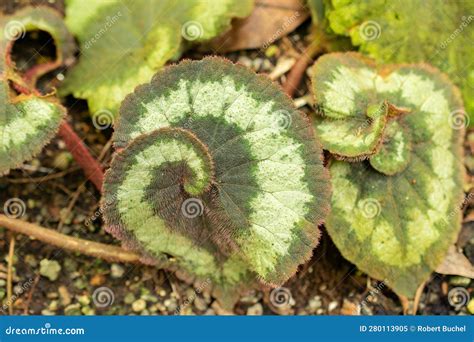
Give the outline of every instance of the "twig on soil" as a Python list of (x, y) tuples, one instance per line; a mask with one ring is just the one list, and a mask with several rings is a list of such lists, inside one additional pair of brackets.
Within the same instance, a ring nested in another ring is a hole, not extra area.
[(91, 155), (88, 149), (80, 137), (76, 133), (66, 120), (64, 120), (61, 125), (58, 134), (65, 143), (68, 150), (73, 156), (78, 165), (83, 169), (86, 176), (96, 187), (100, 191), (101, 191), (104, 175), (102, 167), (98, 161)]
[(67, 207), (65, 212), (61, 215), (60, 220), (58, 224), (57, 230), (60, 231), (62, 228), (66, 219), (70, 214), (72, 212), (73, 208), (79, 197), (81, 193), (85, 190), (85, 186), (83, 182), (77, 189), (72, 196), (72, 197)]
[(14, 303), (13, 298), (13, 288), (12, 284), (13, 272), (13, 261), (15, 245), (15, 234), (11, 233), (10, 236), (9, 250), (8, 257), (7, 281), (7, 301), (8, 305), (9, 315), (13, 315), (13, 307)]
[(39, 183), (59, 178), (61, 178), (68, 174), (76, 171), (80, 169), (80, 168), (76, 166), (69, 169), (42, 177), (38, 177), (16, 178), (6, 178), (7, 182), (14, 184), (34, 183), (37, 182)]
[(53, 230), (49, 229), (30, 223), (16, 219), (10, 218), (0, 214), (0, 226), (15, 232), (27, 235), (54, 246), (76, 252), (113, 262), (134, 263), (140, 263), (140, 255), (131, 251), (127, 251), (119, 247), (87, 240), (66, 235)]
[(34, 292), (40, 279), (40, 274), (38, 273), (35, 278), (27, 297), (27, 299), (24, 308), (24, 315), (28, 315), (29, 311), (29, 307), (31, 303)]

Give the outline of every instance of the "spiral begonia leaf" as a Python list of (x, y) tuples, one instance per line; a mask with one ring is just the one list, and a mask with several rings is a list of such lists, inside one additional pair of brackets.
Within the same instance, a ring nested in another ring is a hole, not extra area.
[(298, 266), (308, 259), (319, 238), (318, 226), (328, 211), (330, 192), (328, 173), (322, 162), (322, 149), (315, 140), (309, 121), (294, 108), (289, 98), (268, 79), (249, 70), (218, 58), (206, 58), (200, 61), (186, 61), (163, 70), (153, 77), (151, 83), (140, 86), (123, 101), (113, 141), (120, 150), (106, 176), (104, 187), (104, 213), (107, 229), (130, 245), (140, 246), (145, 252), (154, 256), (168, 255), (174, 257), (182, 269), (200, 278), (211, 278), (214, 286), (223, 288), (248, 286), (252, 279), (279, 286), (295, 273)]
[[(316, 85), (316, 89), (329, 89), (340, 95), (325, 97), (329, 102), (325, 108), (365, 113), (367, 97), (378, 103), (382, 98), (393, 106), (405, 109), (402, 114), (388, 111), (387, 124), (383, 131), (381, 146), (367, 161), (352, 162), (344, 161), (334, 161), (329, 165), (333, 188), (331, 213), (326, 221), (327, 230), (344, 257), (372, 276), (385, 282), (401, 295), (413, 297), (417, 288), (442, 261), (450, 245), (455, 241), (461, 225), (461, 208), (463, 197), (463, 155), (461, 145), (465, 127), (455, 120), (453, 114), (463, 112), (463, 106), (459, 92), (446, 77), (434, 68), (424, 65), (397, 65), (378, 68), (358, 54), (349, 53), (345, 54), (330, 54), (323, 57), (322, 65), (333, 65), (328, 74), (334, 73), (337, 77), (327, 77), (329, 85)], [(367, 86), (361, 90), (361, 83)]]
[(329, 21), (330, 28), (336, 33), (350, 37), (354, 45), (359, 46), (359, 50), (382, 63), (415, 63), (424, 62), (432, 64), (448, 74), (453, 82), (461, 88), (467, 111), (470, 116), (470, 120), (466, 115), (465, 122), (474, 125), (474, 64), (472, 56), (474, 52), (473, 44), (474, 38), (474, 1), (455, 1), (433, 0), (427, 2), (422, 0), (400, 0), (388, 2), (384, 0), (374, 0), (370, 1), (360, 0), (351, 1), (332, 0), (329, 6), (326, 6), (326, 16)]
[[(11, 169), (19, 166), (41, 151), (42, 147), (49, 142), (57, 131), (66, 111), (54, 97), (37, 95), (34, 89), (36, 79), (45, 73), (61, 65), (65, 59), (71, 56), (73, 49), (73, 37), (69, 35), (60, 15), (52, 9), (41, 7), (27, 7), (11, 15), (0, 18), (0, 108), (0, 175), (6, 173)], [(55, 61), (41, 65), (34, 66), (32, 70), (27, 70), (29, 80), (25, 81), (16, 69), (10, 55), (14, 42), (30, 30), (41, 30), (50, 34), (54, 40), (57, 49)], [(18, 95), (12, 86), (16, 86), (26, 93)]]
[(66, 22), (69, 28), (79, 39), (81, 54), (78, 64), (71, 70), (61, 90), (62, 95), (72, 93), (75, 97), (87, 100), (92, 113), (104, 110), (110, 111), (115, 117), (122, 99), (138, 85), (149, 81), (154, 74), (171, 59), (179, 56), (186, 42), (197, 43), (214, 37), (230, 27), (230, 20), (235, 17), (244, 17), (251, 13), (254, 0), (190, 0), (186, 1), (166, 0), (155, 1), (141, 0), (114, 0), (110, 1), (94, 0), (87, 1), (79, 0), (66, 0)]

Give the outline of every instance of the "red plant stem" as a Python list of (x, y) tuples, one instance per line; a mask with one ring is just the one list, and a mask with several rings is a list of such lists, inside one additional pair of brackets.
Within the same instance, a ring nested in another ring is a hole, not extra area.
[(58, 134), (61, 139), (65, 142), (67, 148), (72, 155), (79, 166), (83, 169), (86, 176), (96, 187), (101, 192), (104, 176), (103, 169), (99, 162), (93, 157), (80, 137), (76, 133), (66, 120), (63, 120), (60, 126)]
[[(102, 167), (98, 161), (91, 155), (88, 149), (80, 137), (76, 133), (66, 120), (63, 120), (59, 128), (58, 134), (65, 143), (67, 148), (74, 158), (79, 166), (83, 169), (86, 176), (96, 187), (100, 191), (102, 191), (102, 187), (104, 175)], [(13, 81), (13, 87), (21, 93), (26, 94), (32, 93), (38, 96), (42, 95), (35, 89), (31, 90), (24, 85)]]
[(305, 50), (289, 72), (286, 80), (282, 86), (283, 90), (292, 98), (299, 85), (307, 68), (313, 60), (314, 56), (323, 50), (323, 48), (321, 45), (311, 44)]

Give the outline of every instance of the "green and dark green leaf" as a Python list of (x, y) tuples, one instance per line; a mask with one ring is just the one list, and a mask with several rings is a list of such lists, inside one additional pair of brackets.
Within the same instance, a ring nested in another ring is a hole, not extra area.
[(103, 210), (108, 229), (131, 246), (138, 246), (147, 253), (157, 257), (168, 255), (176, 259), (181, 268), (201, 278), (211, 278), (214, 285), (225, 288), (251, 284), (250, 279), (259, 279), (265, 283), (279, 286), (295, 273), (298, 266), (310, 257), (319, 237), (318, 227), (328, 211), (330, 192), (328, 173), (323, 165), (320, 145), (315, 140), (309, 121), (299, 112), (295, 110), (290, 100), (271, 81), (244, 68), (218, 58), (206, 58), (197, 62), (186, 61), (166, 69), (154, 76), (151, 83), (140, 86), (123, 101), (113, 143), (121, 150), (115, 158), (105, 180)]
[[(457, 90), (439, 71), (425, 65), (406, 65), (377, 68), (358, 54), (327, 54), (316, 64), (316, 71), (326, 75), (314, 78), (320, 82), (314, 85), (318, 102), (322, 102), (328, 116), (315, 122), (316, 129), (327, 120), (344, 123), (354, 112), (366, 117), (368, 105), (386, 100), (390, 107), (386, 114), (387, 123), (380, 136), (381, 142), (376, 152), (368, 156), (369, 160), (361, 162), (333, 161), (330, 166), (333, 187), (332, 210), (326, 222), (327, 229), (335, 243), (345, 257), (371, 276), (384, 281), (399, 294), (413, 298), (417, 288), (442, 261), (450, 245), (455, 241), (461, 225), (461, 205), (463, 198), (463, 155), (461, 145), (464, 132), (464, 125), (456, 125), (455, 114), (463, 111), (463, 105)], [(349, 150), (351, 146), (351, 137), (344, 141)], [(339, 137), (331, 137), (331, 141), (338, 141)], [(324, 65), (332, 68), (323, 70)]]

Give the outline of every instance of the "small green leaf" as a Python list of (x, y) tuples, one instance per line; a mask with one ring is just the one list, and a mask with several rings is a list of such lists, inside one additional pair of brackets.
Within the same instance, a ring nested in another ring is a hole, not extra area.
[[(455, 1), (433, 0), (428, 2), (421, 0), (399, 0), (388, 3), (384, 0), (371, 0), (339, 1), (333, 0), (331, 6), (326, 6), (326, 15), (334, 32), (343, 35), (350, 36), (353, 44), (359, 47), (360, 51), (365, 53), (383, 63), (396, 62), (427, 62), (437, 67), (450, 75), (452, 81), (461, 87), (467, 111), (471, 117), (470, 123), (474, 125), (474, 71), (472, 64), (474, 33), (474, 1)], [(466, 126), (470, 121), (466, 114), (464, 119)]]
[(233, 17), (246, 17), (253, 7), (253, 0), (214, 0), (210, 1), (194, 0), (185, 1), (167, 0), (156, 1), (140, 0), (103, 1), (97, 0), (84, 1), (80, 0), (67, 0), (66, 5), (66, 21), (69, 28), (79, 38), (81, 54), (78, 65), (71, 70), (61, 91), (64, 94), (72, 93), (75, 97), (87, 99), (92, 114), (106, 109), (115, 115), (122, 100), (138, 85), (149, 81), (153, 74), (169, 60), (180, 55), (185, 41), (195, 43), (210, 39), (228, 28)]
[(411, 138), (406, 129), (401, 126), (399, 122), (395, 120), (391, 120), (387, 126), (385, 131), (384, 136), (380, 150), (378, 151), (376, 155), (370, 158), (370, 164), (378, 171), (390, 176), (398, 173), (404, 170), (408, 165), (410, 161), (412, 148)]
[(210, 278), (215, 286), (222, 288), (250, 286), (257, 278), (267, 283), (280, 285), (295, 273), (298, 266), (309, 258), (318, 240), (318, 227), (327, 213), (330, 190), (327, 171), (323, 166), (320, 146), (315, 142), (310, 123), (300, 112), (296, 111), (286, 95), (267, 79), (256, 75), (247, 69), (217, 58), (207, 58), (194, 62), (187, 61), (159, 72), (150, 83), (138, 87), (122, 104), (120, 116), (113, 139), (116, 147), (123, 150), (115, 157), (105, 179), (103, 208), (105, 220), (109, 230), (130, 245), (136, 246), (155, 257), (167, 255), (176, 259), (180, 268), (200, 278)]
[[(326, 222), (327, 230), (344, 257), (375, 278), (385, 281), (398, 294), (413, 297), (417, 288), (442, 261), (450, 245), (455, 241), (461, 225), (461, 204), (463, 197), (463, 155), (461, 145), (464, 134), (463, 126), (458, 126), (452, 120), (452, 115), (463, 110), (463, 105), (457, 90), (444, 75), (432, 68), (424, 65), (403, 65), (377, 68), (356, 54), (332, 54), (321, 57), (332, 61), (322, 61), (333, 66), (339, 75), (346, 75), (347, 79), (342, 87), (332, 81), (326, 89), (335, 89), (345, 103), (339, 109), (350, 108), (352, 112), (367, 112), (366, 103), (376, 103), (384, 98), (389, 104), (387, 124), (383, 131), (381, 145), (376, 154), (369, 156), (369, 162), (333, 161), (330, 166), (333, 187), (332, 210)], [(361, 84), (367, 85), (361, 90)]]
[[(31, 8), (27, 7), (10, 16), (0, 18), (0, 108), (0, 175), (7, 173), (10, 169), (20, 166), (24, 161), (28, 160), (41, 151), (42, 147), (47, 144), (57, 131), (66, 111), (52, 96), (37, 96), (34, 88), (36, 79), (48, 71), (58, 67), (72, 52), (73, 41), (62, 22), (61, 17), (53, 10), (41, 7)], [(10, 52), (15, 41), (23, 36), (30, 30), (42, 30), (48, 32), (55, 40), (55, 44), (57, 48), (57, 59), (53, 62), (39, 65), (30, 70), (26, 71), (28, 77), (26, 81), (19, 75), (11, 59)], [(26, 94), (17, 95), (11, 87), (12, 85)]]
[(314, 120), (314, 126), (324, 148), (342, 158), (361, 159), (374, 154), (382, 140), (383, 133), (389, 113), (389, 106), (383, 97), (378, 96), (374, 90), (373, 80), (375, 76), (372, 64), (365, 59), (355, 58), (353, 54), (328, 54), (319, 58), (313, 69), (312, 83), (319, 115)]

